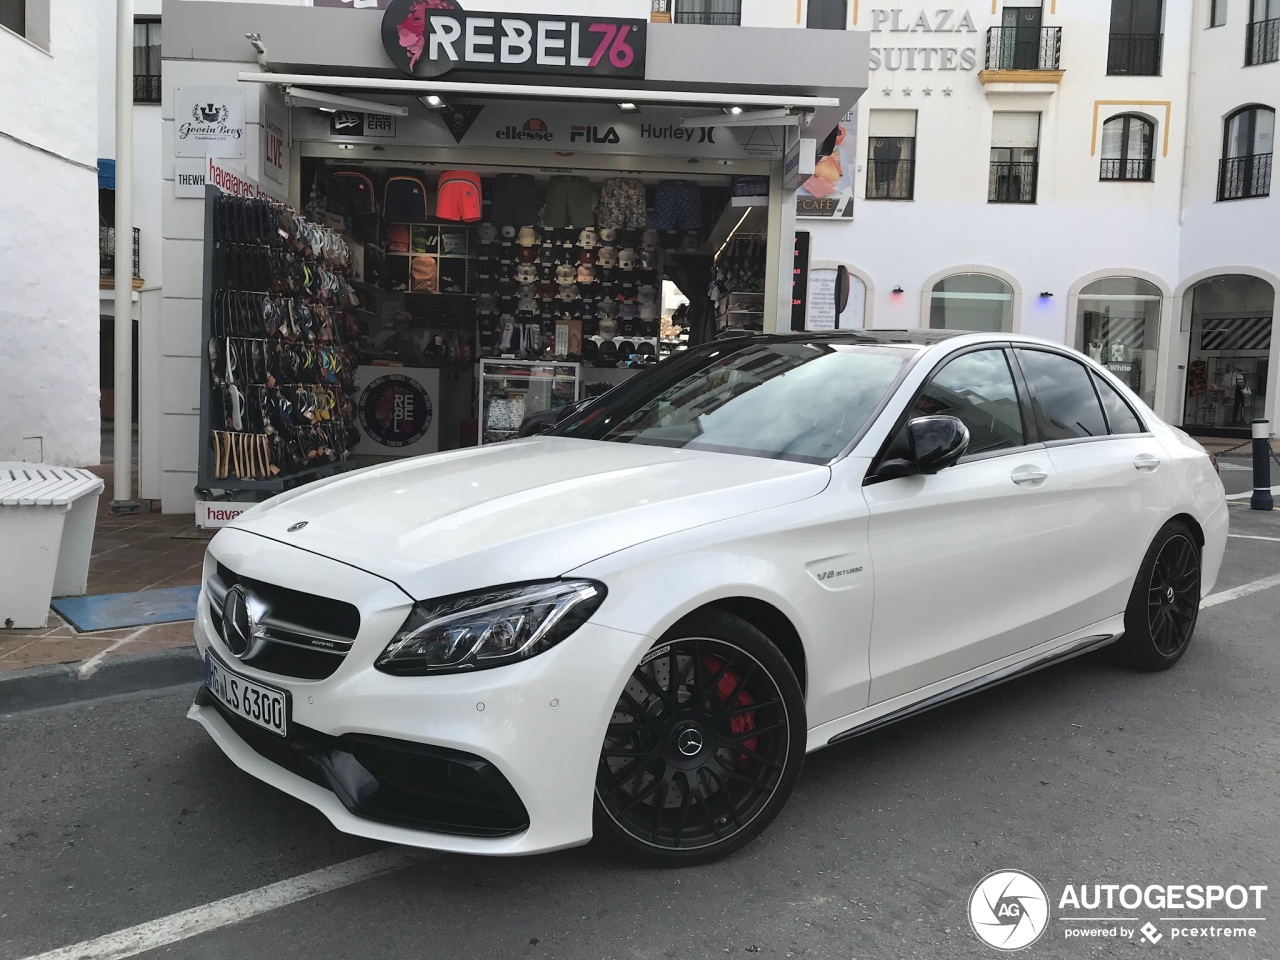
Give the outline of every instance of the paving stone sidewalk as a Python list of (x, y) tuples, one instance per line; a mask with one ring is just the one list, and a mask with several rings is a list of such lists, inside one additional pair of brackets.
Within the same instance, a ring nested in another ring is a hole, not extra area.
[[(165, 516), (157, 512), (124, 517), (109, 513), (113, 493), (112, 466), (90, 468), (107, 482), (100, 501), (89, 572), (88, 594), (99, 595), (199, 584), (202, 560), (209, 536), (196, 530), (191, 515)], [(51, 610), (46, 627), (38, 630), (0, 630), (0, 674), (26, 668), (87, 660), (96, 656), (115, 657), (160, 651), (193, 643), (191, 621), (95, 632), (78, 632)]]

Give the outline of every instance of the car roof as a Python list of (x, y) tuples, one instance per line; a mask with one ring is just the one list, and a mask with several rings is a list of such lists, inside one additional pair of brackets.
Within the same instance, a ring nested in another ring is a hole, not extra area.
[(776, 334), (742, 333), (740, 337), (728, 332), (710, 343), (717, 344), (780, 343), (792, 342), (809, 343), (819, 342), (858, 345), (869, 345), (915, 347), (922, 350), (962, 339), (967, 343), (1017, 343), (1041, 345), (1065, 349), (1062, 344), (1026, 335), (1004, 332), (982, 332), (917, 328), (913, 329), (889, 329), (836, 331), (781, 332)]

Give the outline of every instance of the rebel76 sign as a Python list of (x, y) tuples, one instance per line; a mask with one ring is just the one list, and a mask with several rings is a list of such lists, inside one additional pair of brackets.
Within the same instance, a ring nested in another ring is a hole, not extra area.
[(644, 78), (647, 21), (604, 17), (465, 12), (455, 0), (390, 0), (382, 21), (383, 45), (394, 64), (403, 72), (419, 78), (436, 78), (454, 71), (539, 73), (581, 77)]

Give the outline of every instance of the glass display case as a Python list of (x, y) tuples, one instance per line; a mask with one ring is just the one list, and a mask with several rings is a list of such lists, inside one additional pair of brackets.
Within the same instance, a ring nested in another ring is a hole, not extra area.
[(581, 365), (577, 363), (486, 359), (480, 361), (479, 410), (479, 443), (483, 445), (515, 438), (523, 420), (532, 414), (561, 407), (576, 402), (581, 396)]

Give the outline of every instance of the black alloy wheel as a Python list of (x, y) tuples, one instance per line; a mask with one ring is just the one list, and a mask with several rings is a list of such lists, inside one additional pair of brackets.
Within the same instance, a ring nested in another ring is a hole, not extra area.
[(1168, 524), (1157, 534), (1139, 570), (1125, 615), (1125, 635), (1112, 647), (1113, 657), (1140, 669), (1157, 670), (1169, 668), (1182, 657), (1189, 645), (1197, 622), (1201, 595), (1201, 552), (1196, 537), (1184, 523), (1175, 521)]
[(1156, 650), (1165, 657), (1173, 657), (1181, 653), (1189, 642), (1197, 619), (1200, 596), (1200, 566), (1197, 548), (1187, 536), (1180, 534), (1167, 540), (1157, 556), (1149, 583), (1147, 607), (1148, 626)]
[(787, 662), (767, 638), (744, 621), (726, 614), (713, 614), (685, 624), (678, 637), (659, 642), (638, 664), (623, 690), (608, 725), (596, 779), (596, 835), (631, 856), (663, 865), (702, 863), (731, 853), (759, 834), (779, 810), (792, 789), (803, 758), (805, 723), (801, 690)]

